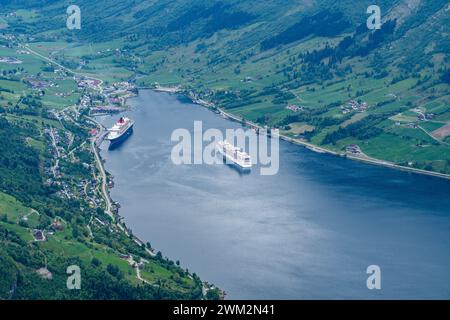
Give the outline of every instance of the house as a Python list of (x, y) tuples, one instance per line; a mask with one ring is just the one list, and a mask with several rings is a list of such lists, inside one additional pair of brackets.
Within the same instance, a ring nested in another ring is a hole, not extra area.
[(35, 241), (45, 241), (45, 236), (43, 231), (41, 230), (39, 230), (35, 229), (34, 231), (33, 229), (33, 234)]
[(354, 144), (346, 146), (346, 152), (354, 154), (360, 154), (362, 153), (358, 145), (355, 145)]
[(113, 104), (120, 104), (121, 102), (119, 98), (115, 97), (110, 97), (109, 100), (110, 103)]
[(0, 57), (0, 63), (15, 64), (22, 64), (22, 61), (13, 57)]
[(303, 106), (291, 105), (291, 104), (287, 106), (286, 109), (293, 111), (294, 112), (301, 111), (305, 108)]
[(41, 268), (37, 270), (36, 271), (36, 272), (40, 277), (44, 279), (51, 280), (53, 277), (52, 273), (46, 268)]
[(55, 219), (51, 226), (55, 231), (63, 231), (64, 229), (64, 227), (61, 222), (62, 221), (56, 220)]

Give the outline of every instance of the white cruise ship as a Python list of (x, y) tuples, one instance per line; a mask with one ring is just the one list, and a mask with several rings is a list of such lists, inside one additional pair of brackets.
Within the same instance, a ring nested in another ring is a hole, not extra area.
[(216, 150), (226, 159), (237, 165), (242, 168), (247, 169), (251, 168), (252, 164), (251, 157), (245, 152), (239, 148), (234, 146), (225, 140), (223, 141), (219, 141), (216, 145)]
[(110, 144), (115, 144), (119, 143), (127, 138), (131, 133), (133, 129), (134, 123), (134, 121), (126, 117), (121, 117), (119, 120), (112, 128), (108, 129), (109, 133), (107, 137), (107, 139), (112, 143)]

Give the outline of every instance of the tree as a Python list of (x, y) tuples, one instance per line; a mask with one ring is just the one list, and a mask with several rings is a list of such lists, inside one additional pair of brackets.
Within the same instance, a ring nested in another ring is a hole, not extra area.
[(101, 265), (101, 261), (95, 257), (94, 257), (91, 262), (91, 264), (95, 267), (97, 267)]
[(220, 294), (218, 289), (214, 288), (207, 291), (206, 295), (206, 299), (209, 300), (219, 300), (220, 298)]

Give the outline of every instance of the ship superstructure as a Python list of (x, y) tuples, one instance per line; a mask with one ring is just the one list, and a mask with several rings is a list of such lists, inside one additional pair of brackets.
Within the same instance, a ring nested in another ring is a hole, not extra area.
[(224, 140), (225, 141), (219, 141), (216, 145), (216, 149), (226, 160), (230, 161), (235, 164), (244, 169), (248, 169), (252, 167), (252, 163), (250, 155), (245, 152), (241, 149)]
[(134, 121), (126, 117), (121, 117), (116, 124), (114, 124), (112, 128), (108, 129), (109, 132), (107, 136), (107, 140), (108, 140), (112, 143), (110, 144), (115, 144), (120, 142), (126, 139), (131, 133), (133, 129), (134, 123)]

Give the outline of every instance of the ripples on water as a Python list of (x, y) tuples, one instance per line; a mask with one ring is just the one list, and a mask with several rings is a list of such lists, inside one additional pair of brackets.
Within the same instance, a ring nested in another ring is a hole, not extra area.
[[(300, 147), (281, 142), (280, 171), (276, 176), (261, 176), (258, 169), (244, 176), (229, 166), (188, 165), (175, 167), (170, 160), (171, 147), (170, 136), (175, 128), (193, 129), (193, 120), (203, 120), (203, 128), (238, 128), (239, 124), (230, 122), (205, 109), (168, 94), (142, 91), (137, 98), (130, 100), (134, 109), (127, 114), (136, 121), (134, 134), (116, 150), (108, 151), (105, 144), (101, 153), (106, 160), (106, 169), (115, 176), (115, 187), (112, 191), (112, 198), (121, 203), (121, 215), (137, 235), (171, 258), (180, 260), (182, 264), (202, 277), (226, 290), (229, 298), (279, 298), (292, 299), (315, 298), (450, 298), (450, 181), (372, 166), (323, 154), (318, 154)], [(366, 267), (372, 264), (380, 265), (382, 273), (382, 289), (378, 291), (366, 289)], [(117, 117), (105, 117), (100, 120), (109, 126)]]

